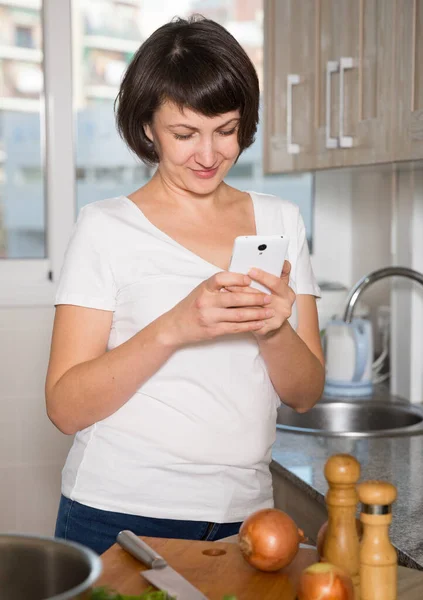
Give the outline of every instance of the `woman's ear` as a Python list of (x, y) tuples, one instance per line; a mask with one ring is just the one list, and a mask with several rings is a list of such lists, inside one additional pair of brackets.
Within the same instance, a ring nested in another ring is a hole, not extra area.
[(143, 125), (143, 130), (147, 141), (148, 149), (151, 152), (155, 162), (159, 162), (159, 155), (158, 150), (154, 141), (154, 136), (153, 127), (149, 124), (148, 123)]
[(145, 124), (144, 126), (143, 124), (144, 133), (147, 138), (151, 144), (154, 144), (153, 137), (153, 133), (150, 124)]

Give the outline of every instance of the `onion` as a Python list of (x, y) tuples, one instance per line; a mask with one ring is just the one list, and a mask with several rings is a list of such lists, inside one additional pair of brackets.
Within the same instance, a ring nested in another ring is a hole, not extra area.
[(297, 600), (353, 600), (354, 596), (354, 590), (352, 580), (346, 572), (331, 563), (324, 562), (322, 563), (316, 563), (310, 566), (303, 571), (300, 577), (297, 595)]
[(262, 509), (252, 514), (243, 522), (239, 531), (239, 546), (245, 560), (252, 566), (263, 571), (276, 571), (290, 564), (298, 552), (300, 542), (303, 540), (303, 532), (298, 529), (294, 521), (283, 511), (276, 509)]
[[(325, 521), (318, 531), (316, 545), (319, 558), (323, 558), (323, 548), (325, 540), (328, 523), (328, 521)], [(360, 520), (356, 518), (356, 527), (358, 536), (360, 541), (361, 541), (363, 530), (362, 524)]]

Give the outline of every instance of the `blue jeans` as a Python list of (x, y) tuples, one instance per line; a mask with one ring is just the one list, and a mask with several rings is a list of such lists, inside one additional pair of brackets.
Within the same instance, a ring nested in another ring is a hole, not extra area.
[(220, 524), (203, 521), (196, 521), (152, 518), (95, 509), (71, 500), (62, 495), (59, 506), (55, 532), (56, 537), (78, 542), (101, 554), (116, 542), (117, 534), (122, 530), (127, 529), (140, 536), (214, 541), (238, 533), (241, 522)]

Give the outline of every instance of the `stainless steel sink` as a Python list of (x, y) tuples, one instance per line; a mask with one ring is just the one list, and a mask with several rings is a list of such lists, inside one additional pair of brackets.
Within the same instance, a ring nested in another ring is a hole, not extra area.
[(338, 437), (371, 437), (394, 436), (407, 436), (423, 434), (423, 408), (419, 405), (412, 404), (405, 402), (395, 402), (366, 399), (323, 399), (307, 413), (300, 414), (282, 404), (278, 410), (277, 425), (278, 429), (305, 434)]

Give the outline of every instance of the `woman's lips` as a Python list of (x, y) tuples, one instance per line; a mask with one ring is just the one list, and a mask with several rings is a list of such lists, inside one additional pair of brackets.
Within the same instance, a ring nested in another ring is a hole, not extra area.
[(203, 170), (192, 170), (196, 177), (203, 179), (209, 179), (215, 176), (218, 170), (218, 167), (217, 167), (213, 169)]

